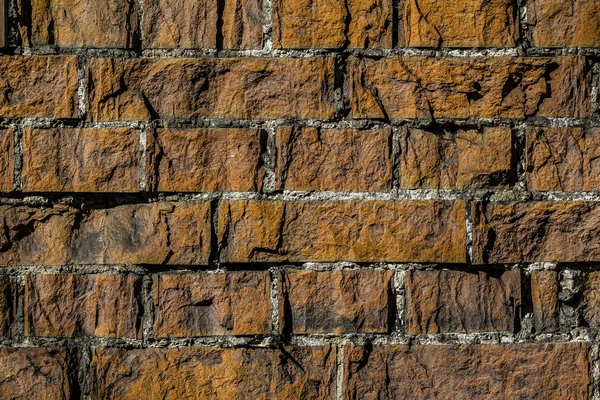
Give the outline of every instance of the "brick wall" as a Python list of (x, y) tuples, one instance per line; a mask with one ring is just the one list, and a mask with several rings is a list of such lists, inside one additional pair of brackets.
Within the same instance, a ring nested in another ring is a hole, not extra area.
[(9, 0), (6, 4), (6, 33), (0, 64), (0, 399), (29, 398), (60, 399), (353, 399), (600, 398), (598, 331), (600, 327), (600, 4), (593, 0), (219, 0)]

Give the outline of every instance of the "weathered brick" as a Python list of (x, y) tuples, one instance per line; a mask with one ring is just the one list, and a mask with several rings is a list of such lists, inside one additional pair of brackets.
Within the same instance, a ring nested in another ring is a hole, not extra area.
[(279, 285), (279, 316), (284, 317), (285, 331), (296, 334), (325, 333), (386, 333), (390, 328), (389, 324), (393, 317), (391, 312), (394, 308), (394, 303), (388, 304), (393, 297), (392, 271), (351, 270), (341, 271), (326, 271), (320, 272), (305, 270), (285, 272), (281, 275)]
[(557, 331), (559, 321), (559, 310), (558, 298), (559, 290), (557, 271), (534, 271), (531, 275), (531, 289), (532, 301), (534, 324), (536, 332), (544, 333)]
[(275, 0), (273, 4), (273, 26), (274, 30), (273, 39), (274, 47), (303, 49), (312, 48), (392, 48), (392, 2), (384, 0), (353, 0), (345, 1), (339, 0), (321, 1)]
[(529, 190), (556, 190), (569, 191), (574, 190), (583, 191), (600, 190), (600, 129), (594, 128), (587, 129), (579, 128), (530, 128), (527, 132), (527, 182)]
[(573, 262), (600, 261), (600, 244), (597, 239), (600, 234), (600, 206), (594, 202), (573, 201), (569, 202), (493, 203), (475, 203), (473, 209), (473, 260), (474, 264), (526, 262)]
[(401, 136), (401, 178), (400, 187), (406, 189), (464, 189), (506, 185), (512, 177), (512, 134), (509, 128), (486, 127), (480, 132), (474, 129), (468, 130), (443, 130), (436, 132), (421, 129), (403, 128)]
[(331, 56), (310, 58), (230, 58), (158, 59), (93, 59), (89, 61), (89, 117), (95, 121), (164, 119), (202, 117), (245, 118), (274, 118), (287, 117), (310, 118), (331, 118), (334, 114), (334, 60)]
[(518, 30), (515, 19), (517, 13), (511, 0), (493, 0), (489, 1), (477, 0), (447, 1), (425, 0), (399, 0), (398, 40), (399, 45), (405, 47), (514, 47), (518, 36)]
[(325, 190), (340, 191), (389, 192), (391, 188), (392, 165), (391, 154), (391, 131), (387, 129), (372, 130), (330, 129), (304, 128), (287, 126), (279, 129), (277, 133), (277, 157), (276, 188), (280, 190)]
[(34, 46), (52, 44), (61, 47), (123, 48), (127, 49), (133, 48), (135, 37), (137, 33), (137, 8), (135, 2), (127, 0), (17, 0), (20, 18), (19, 25), (21, 40), (25, 46)]
[(503, 331), (514, 332), (521, 305), (521, 279), (519, 270), (512, 270), (496, 275), (483, 272), (473, 273), (458, 271), (416, 271), (408, 273), (406, 277), (407, 333), (412, 335), (419, 334), (432, 334), (454, 332), (486, 332)]
[(588, 326), (595, 328), (600, 328), (600, 272), (594, 271), (586, 274), (584, 283), (583, 300), (584, 306), (583, 313), (583, 317)]
[(262, 0), (225, 0), (223, 8), (222, 25), (223, 48), (228, 49), (261, 49), (263, 42), (263, 29), (264, 17), (262, 9), (263, 5)]
[(0, 60), (0, 68), (3, 77), (0, 81), (0, 93), (4, 94), (0, 99), (0, 117), (39, 117), (72, 118), (77, 117), (77, 58), (73, 56), (2, 56)]
[(531, 32), (533, 45), (543, 47), (600, 47), (600, 4), (594, 0), (527, 0), (527, 22)]
[(75, 388), (77, 383), (76, 369), (77, 365), (74, 351), (64, 348), (57, 349), (43, 348), (0, 348), (0, 397), (7, 399), (22, 399), (69, 400), (78, 394)]
[(28, 192), (133, 192), (139, 191), (139, 133), (131, 129), (93, 128), (57, 128), (48, 130), (24, 128), (22, 141), (23, 153), (22, 190)]
[(17, 300), (16, 296), (17, 290), (17, 283), (15, 278), (5, 275), (0, 275), (0, 336), (7, 336), (11, 333), (12, 323), (17, 311)]
[(584, 117), (590, 114), (590, 79), (588, 63), (581, 57), (566, 56), (553, 58), (481, 57), (460, 58), (456, 57), (428, 58), (424, 57), (388, 57), (377, 59), (350, 57), (349, 65), (352, 118), (494, 118), (498, 117), (515, 118), (524, 118), (532, 116), (555, 117)]
[(159, 349), (155, 348), (130, 350), (111, 348), (96, 348), (92, 350), (91, 376), (91, 397), (97, 399), (119, 398), (124, 400), (148, 397), (170, 400), (187, 398), (202, 399), (230, 399), (241, 398), (264, 399), (335, 399), (336, 355), (335, 347), (320, 347), (291, 347), (278, 349), (256, 348), (177, 348)]
[(465, 204), (461, 201), (312, 201), (287, 202), (277, 201), (254, 201), (237, 200), (220, 202), (218, 217), (218, 237), (221, 262), (322, 261), (358, 261), (369, 262), (384, 261), (443, 262), (456, 263), (465, 262), (466, 257), (465, 242)]
[(142, 281), (140, 276), (129, 274), (92, 274), (86, 275), (64, 274), (28, 274), (25, 281), (25, 336), (58, 337), (95, 336), (100, 337), (141, 338), (140, 319), (142, 311), (140, 294)]
[(204, 202), (180, 203), (159, 202), (150, 204), (122, 205), (108, 208), (83, 211), (66, 205), (56, 205), (46, 208), (0, 205), (0, 222), (5, 228), (0, 234), (0, 265), (55, 265), (78, 264), (178, 264), (207, 265), (210, 251), (210, 203)]
[(236, 272), (213, 274), (162, 274), (154, 277), (154, 293), (155, 313), (154, 336), (159, 337), (178, 337), (224, 335), (251, 335), (271, 333), (271, 314), (270, 281), (269, 273), (265, 271)]
[(0, 48), (4, 48), (7, 44), (7, 12), (6, 12), (8, 5), (4, 2), (0, 2)]
[(386, 398), (429, 399), (522, 398), (580, 399), (589, 398), (592, 378), (590, 370), (589, 345), (584, 343), (562, 344), (465, 345), (455, 346), (438, 345), (418, 346), (373, 346), (372, 349), (365, 347), (345, 346), (344, 352), (345, 358), (344, 362), (345, 398), (366, 400)]
[(0, 132), (0, 192), (10, 192), (14, 190), (14, 131), (11, 129), (2, 129)]
[(164, 192), (191, 192), (224, 190), (233, 191), (256, 191), (261, 188), (264, 171), (261, 155), (262, 143), (265, 139), (261, 130), (251, 129), (210, 129), (188, 130), (159, 129), (147, 138), (147, 165), (148, 189)]

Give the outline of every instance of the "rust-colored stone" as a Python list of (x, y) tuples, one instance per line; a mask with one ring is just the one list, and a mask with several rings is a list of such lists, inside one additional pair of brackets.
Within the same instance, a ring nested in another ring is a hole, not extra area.
[(567, 56), (554, 58), (480, 57), (461, 58), (457, 57), (428, 58), (424, 57), (388, 57), (377, 59), (350, 57), (349, 65), (352, 118), (495, 118), (499, 117), (514, 118), (524, 118), (532, 116), (555, 117), (584, 117), (590, 114), (590, 69), (584, 58), (576, 56)]
[(60, 337), (95, 336), (100, 337), (141, 338), (140, 321), (142, 310), (140, 295), (142, 281), (140, 276), (129, 274), (91, 274), (87, 275), (63, 274), (28, 274), (25, 281), (25, 336)]
[(0, 132), (0, 192), (12, 192), (14, 189), (14, 133), (12, 129), (2, 129)]
[(16, 296), (17, 290), (17, 283), (15, 278), (5, 275), (0, 275), (0, 336), (8, 336), (11, 331), (13, 321), (17, 311), (17, 300)]
[(558, 326), (559, 306), (558, 301), (559, 289), (557, 271), (534, 271), (531, 275), (531, 289), (533, 312), (534, 324), (536, 332), (545, 333), (557, 331)]
[(583, 296), (584, 305), (583, 316), (588, 326), (595, 328), (600, 328), (600, 272), (594, 271), (586, 274)]
[[(89, 61), (89, 117), (95, 121), (165, 119), (201, 117), (245, 118), (274, 118), (287, 117), (310, 118), (331, 118), (334, 114), (334, 59), (330, 57), (308, 58), (208, 58), (180, 59), (93, 59)], [(0, 113), (3, 106), (0, 100)]]
[(59, 128), (48, 130), (24, 128), (22, 141), (23, 155), (22, 190), (26, 192), (135, 192), (139, 190), (139, 133), (131, 129)]
[(155, 276), (154, 281), (155, 322), (154, 331), (155, 337), (180, 337), (222, 335), (254, 335), (271, 333), (271, 314), (270, 281), (269, 273), (265, 271), (258, 272), (236, 272), (213, 274), (163, 274)]
[(264, 16), (262, 8), (263, 4), (262, 0), (224, 0), (222, 32), (223, 41), (222, 46), (226, 49), (261, 49), (263, 42), (263, 30)]
[(164, 192), (236, 191), (257, 191), (261, 188), (264, 171), (261, 155), (261, 143), (264, 139), (262, 131), (254, 129), (210, 129), (188, 130), (158, 129), (154, 136), (147, 136), (147, 167), (148, 189)]
[(273, 201), (254, 201), (237, 200), (220, 202), (218, 220), (218, 237), (221, 262), (263, 262), (286, 261), (298, 262), (315, 261), (331, 262), (336, 261), (350, 261), (373, 262), (382, 261), (411, 262), (439, 262), (458, 263), (466, 261), (465, 238), (465, 204), (461, 201), (312, 201), (291, 202)]
[(306, 191), (317, 190), (379, 192), (389, 192), (391, 188), (392, 165), (391, 154), (391, 133), (390, 129), (368, 130), (342, 130), (332, 129), (302, 128), (287, 126), (279, 129), (277, 133), (277, 155), (276, 188), (280, 190), (301, 190)]
[(168, 400), (185, 399), (233, 399), (240, 398), (263, 399), (335, 399), (336, 355), (335, 347), (291, 347), (278, 349), (256, 348), (177, 348), (159, 349), (155, 348), (130, 350), (113, 348), (96, 348), (92, 350), (92, 379), (91, 397), (95, 399), (118, 398), (124, 400), (146, 398), (151, 394), (151, 398)]
[(484, 272), (474, 273), (459, 271), (416, 271), (408, 273), (406, 277), (407, 333), (411, 335), (456, 332), (486, 332), (503, 331), (514, 332), (521, 305), (521, 279), (519, 270), (504, 271), (499, 277)]

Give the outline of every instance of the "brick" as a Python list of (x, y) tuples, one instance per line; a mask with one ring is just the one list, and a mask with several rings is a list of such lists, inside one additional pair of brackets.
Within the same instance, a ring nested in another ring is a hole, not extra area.
[(26, 127), (23, 131), (22, 145), (23, 153), (22, 190), (26, 192), (135, 192), (139, 190), (139, 133), (131, 129), (107, 128), (57, 128), (46, 130)]
[(219, 206), (217, 232), (221, 262), (305, 262), (309, 261), (322, 262), (347, 261), (376, 262), (381, 261), (410, 262), (445, 262), (452, 263), (465, 262), (466, 257), (465, 242), (465, 203), (461, 201), (305, 201), (294, 202), (233, 200), (221, 202)]
[(557, 271), (533, 271), (531, 275), (531, 290), (534, 324), (536, 332), (545, 333), (557, 331), (559, 322), (558, 318), (559, 314), (559, 306), (558, 301), (559, 289)]
[(141, 277), (131, 274), (88, 274), (84, 275), (66, 274), (27, 274), (25, 281), (25, 336), (66, 337), (90, 336), (116, 338), (141, 338), (140, 323), (142, 308), (140, 295), (142, 283)]
[(8, 5), (4, 2), (0, 2), (0, 48), (4, 48), (7, 44), (7, 14), (6, 10)]
[(0, 265), (10, 265), (131, 264), (207, 265), (210, 252), (210, 204), (206, 202), (175, 203), (167, 202), (159, 202), (150, 204), (126, 205), (84, 211), (65, 205), (56, 205), (46, 208), (0, 205), (0, 223), (5, 227), (0, 236)]
[(164, 192), (234, 191), (257, 191), (261, 188), (264, 171), (261, 154), (262, 145), (266, 138), (261, 130), (253, 129), (200, 129), (190, 130), (158, 129), (154, 135), (147, 136), (147, 165), (148, 189)]
[(334, 60), (331, 56), (310, 58), (228, 58), (224, 59), (206, 58), (182, 59), (93, 59), (89, 61), (89, 117), (94, 121), (162, 119), (207, 117), (220, 118), (277, 118), (286, 117), (309, 118), (331, 118), (334, 114)]
[(338, 191), (391, 192), (392, 161), (391, 156), (391, 131), (387, 129), (368, 130), (303, 128), (287, 126), (279, 129), (277, 133), (277, 156), (276, 189), (281, 190), (322, 191), (327, 190)]
[(12, 330), (12, 326), (17, 310), (17, 300), (16, 296), (17, 292), (17, 283), (15, 278), (5, 275), (0, 275), (0, 336), (9, 336)]
[(512, 161), (512, 134), (509, 128), (487, 127), (480, 131), (474, 129), (466, 130), (446, 130), (434, 131), (409, 128), (402, 129), (401, 138), (401, 178), (400, 187), (404, 189), (468, 189), (483, 188), (495, 186), (506, 186), (513, 176)]
[(583, 318), (587, 325), (594, 328), (600, 328), (600, 272), (594, 271), (586, 274), (584, 283), (583, 298)]
[(73, 56), (2, 56), (0, 60), (0, 68), (3, 78), (0, 82), (0, 93), (5, 93), (0, 98), (0, 117), (36, 117), (77, 118), (77, 58)]
[(493, 332), (500, 331), (515, 332), (522, 302), (521, 295), (521, 279), (519, 270), (506, 271), (501, 274), (490, 274), (483, 272), (474, 273), (459, 271), (445, 271), (416, 271), (408, 273), (406, 277), (407, 333), (411, 335), (456, 332)]
[(122, 48), (127, 49), (133, 48), (137, 33), (137, 8), (134, 2), (126, 0), (77, 0), (17, 0), (18, 8), (20, 16), (19, 29), (21, 40), (25, 46), (54, 45), (61, 47)]
[(344, 355), (345, 398), (366, 400), (386, 398), (428, 399), (521, 398), (583, 399), (590, 397), (591, 379), (589, 345), (584, 343), (566, 343), (562, 344), (547, 344), (469, 345), (449, 346), (445, 345), (409, 346), (402, 345), (365, 347), (345, 346)]
[(600, 234), (600, 206), (594, 202), (572, 201), (568, 202), (493, 203), (486, 204), (476, 203), (473, 208), (473, 260), (474, 264), (526, 262), (585, 262), (600, 261), (600, 244), (597, 240)]
[(253, 272), (235, 272), (212, 274), (179, 274), (175, 275), (163, 274), (154, 276), (154, 295), (155, 313), (154, 336), (159, 337), (179, 337), (225, 335), (254, 335), (271, 333), (271, 316), (270, 277), (268, 271), (257, 271)]
[(14, 189), (14, 131), (11, 129), (2, 129), (0, 132), (0, 192), (12, 192)]
[(328, 271), (321, 272), (305, 270), (284, 272), (280, 277), (279, 292), (280, 318), (284, 317), (284, 332), (299, 334), (324, 333), (386, 333), (390, 328), (389, 324), (393, 317), (394, 304), (387, 304), (393, 297), (392, 271), (377, 271), (362, 270)]
[(330, 1), (286, 0), (274, 0), (273, 5), (273, 43), (275, 48), (293, 48), (297, 49), (320, 48), (392, 48), (392, 2), (380, 0), (351, 0), (347, 1), (335, 0)]
[(228, 49), (258, 49), (262, 48), (263, 40), (263, 32), (264, 16), (262, 8), (263, 4), (262, 0), (224, 0), (222, 23), (223, 48)]
[(533, 45), (541, 47), (600, 47), (600, 6), (596, 0), (527, 0), (527, 17)]
[(77, 377), (75, 372), (77, 368), (76, 358), (72, 350), (64, 348), (53, 349), (47, 348), (0, 348), (0, 389), (1, 397), (7, 399), (36, 399), (69, 400), (79, 395), (77, 387)]
[(538, 190), (585, 191), (600, 190), (600, 129), (594, 128), (587, 129), (579, 128), (529, 128), (527, 132), (527, 182), (529, 190)]
[(500, 118), (525, 118), (533, 116), (548, 117), (584, 117), (590, 115), (590, 67), (582, 57), (572, 56), (550, 58), (486, 57), (459, 58), (455, 57), (430, 58), (424, 57), (392, 57), (377, 59), (349, 57), (350, 97), (353, 118)]
[(518, 30), (515, 18), (517, 13), (511, 0), (494, 0), (490, 1), (474, 0), (452, 1), (420, 0), (399, 0), (398, 39), (399, 45), (403, 47), (514, 47), (518, 36)]
[(117, 398), (125, 400), (151, 396), (155, 398), (170, 400), (186, 398), (205, 399), (227, 399), (242, 398), (265, 399), (335, 399), (336, 353), (334, 347), (290, 347), (278, 349), (256, 348), (200, 348), (136, 349), (98, 348), (92, 349), (91, 378), (91, 398)]

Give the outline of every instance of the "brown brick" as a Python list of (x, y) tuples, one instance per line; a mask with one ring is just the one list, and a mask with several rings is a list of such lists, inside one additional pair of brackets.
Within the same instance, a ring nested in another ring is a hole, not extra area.
[(34, 46), (52, 44), (62, 47), (122, 48), (133, 48), (135, 37), (137, 33), (137, 8), (134, 2), (125, 0), (17, 0), (20, 17), (19, 26), (22, 41), (25, 46)]
[(600, 261), (600, 244), (597, 239), (600, 234), (600, 206), (593, 202), (574, 201), (568, 202), (493, 203), (486, 204), (478, 203), (473, 206), (473, 260), (474, 264), (526, 262), (585, 262)]
[(297, 334), (324, 333), (386, 333), (389, 329), (388, 322), (394, 317), (390, 314), (395, 304), (387, 304), (392, 297), (393, 286), (391, 281), (392, 271), (349, 270), (343, 271), (326, 271), (320, 272), (305, 270), (285, 272), (280, 278), (279, 291), (280, 318), (284, 317), (285, 327), (282, 331)]
[(20, 399), (69, 400), (79, 395), (74, 388), (77, 383), (76, 369), (77, 364), (72, 350), (64, 348), (55, 349), (43, 348), (0, 348), (0, 396), (4, 399)]
[(532, 34), (532, 45), (542, 47), (600, 47), (600, 4), (594, 0), (527, 0), (527, 15), (529, 28)]
[(123, 205), (102, 209), (95, 209), (84, 212), (66, 205), (57, 205), (46, 208), (0, 205), (0, 222), (5, 228), (0, 235), (0, 265), (56, 265), (79, 264), (136, 264), (207, 265), (210, 251), (210, 204), (206, 202), (157, 203), (134, 205)]
[(595, 328), (600, 328), (600, 272), (594, 271), (586, 274), (583, 296), (583, 301), (584, 305), (583, 314), (584, 320), (588, 326)]
[(232, 399), (241, 398), (264, 399), (335, 399), (336, 356), (335, 347), (320, 347), (291, 347), (278, 349), (256, 348), (177, 348), (159, 349), (155, 348), (130, 350), (113, 348), (96, 348), (92, 350), (91, 376), (91, 397), (95, 399), (119, 398), (123, 400), (147, 398), (150, 393), (152, 398), (171, 400), (187, 398), (200, 399)]
[(429, 58), (423, 57), (387, 57), (376, 60), (367, 58), (360, 59), (353, 57), (349, 59), (350, 91), (353, 118), (524, 118), (532, 116), (549, 117), (584, 117), (590, 114), (590, 78), (588, 65), (582, 57), (567, 56), (554, 58), (478, 57), (463, 58), (455, 57)]
[(271, 314), (270, 279), (268, 271), (257, 271), (253, 272), (236, 272), (212, 274), (179, 274), (175, 275), (163, 274), (154, 277), (154, 289), (155, 316), (154, 333), (156, 337), (178, 337), (224, 335), (254, 335), (271, 333)]
[(201, 117), (246, 118), (274, 118), (287, 117), (310, 118), (329, 118), (333, 116), (334, 90), (334, 59), (330, 57), (310, 58), (235, 58), (153, 59), (93, 59), (89, 61), (89, 90), (90, 118), (95, 121), (164, 119)]
[(0, 82), (0, 93), (5, 93), (0, 98), (0, 117), (38, 117), (71, 118), (77, 117), (77, 58), (73, 56), (2, 56), (0, 60), (0, 68), (2, 75)]
[(590, 368), (589, 345), (584, 343), (558, 344), (467, 345), (452, 346), (440, 345), (415, 346), (411, 347), (401, 345), (389, 346), (375, 346), (371, 349), (365, 347), (345, 346), (345, 398), (366, 400), (387, 398), (410, 399), (510, 399), (530, 399), (534, 398), (555, 399), (580, 399), (589, 398), (592, 378)]
[(401, 178), (400, 187), (406, 189), (457, 189), (482, 188), (507, 184), (512, 176), (512, 134), (509, 128), (486, 127), (480, 132), (474, 129), (470, 130), (443, 130), (436, 132), (419, 129), (406, 128), (402, 130), (401, 139)]
[(280, 190), (301, 190), (306, 191), (317, 190), (379, 192), (389, 192), (391, 188), (392, 165), (391, 154), (391, 131), (387, 129), (371, 130), (299, 128), (287, 126), (279, 129), (277, 133), (277, 155), (276, 188)]
[(140, 317), (142, 312), (140, 294), (142, 281), (140, 276), (130, 274), (126, 275), (118, 274), (77, 275), (73, 274), (28, 274), (25, 281), (25, 336), (58, 337), (95, 336), (100, 337), (141, 338)]
[(489, 1), (475, 0), (449, 1), (425, 0), (399, 0), (399, 18), (398, 25), (399, 45), (405, 47), (514, 47), (519, 34), (515, 19), (516, 13), (512, 0), (493, 0)]
[(28, 192), (133, 192), (139, 191), (139, 133), (131, 129), (93, 128), (57, 128), (48, 130), (24, 128), (22, 141), (23, 153), (22, 190)]
[(16, 296), (17, 292), (17, 283), (15, 278), (5, 275), (0, 275), (0, 336), (7, 336), (11, 333), (12, 323), (17, 311), (17, 300)]
[(558, 319), (559, 311), (558, 296), (559, 292), (557, 271), (534, 271), (531, 275), (531, 289), (533, 312), (534, 324), (536, 332), (544, 333), (557, 331), (559, 320)]
[(530, 128), (527, 132), (527, 182), (529, 190), (538, 190), (585, 191), (600, 190), (600, 129), (594, 128), (587, 129), (579, 128)]
[(263, 40), (263, 30), (264, 18), (262, 9), (263, 5), (262, 0), (225, 0), (223, 8), (223, 25), (222, 23), (223, 48), (228, 49), (258, 49), (262, 48)]
[(466, 257), (465, 242), (465, 204), (461, 201), (312, 201), (289, 202), (275, 201), (254, 201), (237, 200), (220, 202), (218, 219), (218, 237), (221, 262), (323, 261), (352, 261), (375, 262), (379, 261), (414, 262), (443, 262), (456, 263), (465, 262)]
[(486, 332), (503, 331), (514, 332), (521, 305), (521, 279), (519, 270), (504, 271), (502, 274), (472, 273), (460, 271), (417, 271), (408, 273), (406, 277), (407, 333), (411, 335), (456, 332)]
[(8, 5), (4, 2), (0, 2), (0, 48), (4, 48), (8, 43), (7, 42), (7, 9)]
[(12, 192), (14, 189), (14, 131), (11, 129), (2, 129), (0, 132), (0, 192)]
[(273, 43), (275, 48), (294, 48), (298, 49), (317, 48), (392, 48), (392, 2), (384, 0), (353, 0), (345, 1), (339, 0), (321, 1), (275, 0), (273, 4)]
[(186, 130), (158, 129), (154, 136), (147, 136), (147, 173), (149, 189), (164, 192), (189, 192), (212, 191), (256, 191), (261, 188), (264, 171), (261, 154), (262, 131), (254, 129), (206, 129)]

